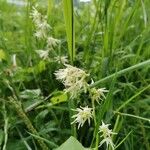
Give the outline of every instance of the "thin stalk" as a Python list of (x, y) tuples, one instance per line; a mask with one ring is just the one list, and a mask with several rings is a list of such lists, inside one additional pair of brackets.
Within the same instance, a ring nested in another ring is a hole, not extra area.
[(146, 66), (150, 66), (150, 59), (148, 60), (147, 60), (138, 64), (132, 66), (117, 72), (110, 75), (102, 79), (101, 79), (90, 86), (91, 87), (95, 87), (101, 84), (102, 83), (112, 79), (116, 76), (117, 77), (118, 77), (122, 75), (131, 71), (132, 71), (142, 68)]
[[(68, 101), (69, 112), (70, 124), (72, 121), (73, 112), (72, 109), (76, 109), (76, 108), (75, 104), (74, 99), (71, 99)], [(77, 137), (76, 126), (75, 124), (71, 124), (71, 134), (75, 137)]]
[(138, 116), (130, 114), (118, 112), (114, 111), (114, 113), (119, 115), (126, 116), (138, 119), (145, 121), (148, 121), (150, 124), (150, 119)]
[(115, 148), (116, 149), (127, 139), (132, 132), (131, 130), (126, 136)]
[(48, 19), (49, 19), (53, 6), (53, 0), (48, 0), (48, 2), (47, 13)]
[[(145, 130), (143, 121), (140, 119), (138, 119), (138, 121), (140, 125), (142, 135), (144, 143), (142, 144), (144, 144), (146, 149), (149, 150), (150, 149), (150, 145), (147, 135), (146, 130)], [(135, 114), (139, 114), (139, 112), (135, 107), (134, 110)]]
[(5, 102), (4, 102), (3, 106), (4, 112), (3, 110), (4, 114), (3, 117), (4, 115), (4, 144), (2, 150), (6, 150), (6, 147), (8, 139), (8, 120), (7, 113), (5, 107)]
[[(113, 130), (114, 133), (117, 133), (117, 129), (120, 122), (120, 115), (118, 115), (116, 120), (115, 123)], [(113, 142), (114, 140), (114, 138), (115, 134), (112, 134), (111, 138)], [(111, 147), (109, 145), (108, 150), (111, 150)]]
[(34, 134), (28, 132), (30, 135), (39, 140), (41, 140), (47, 143), (53, 147), (55, 148), (59, 146), (55, 144), (55, 143), (48, 140), (44, 138)]
[(96, 117), (95, 108), (95, 104), (93, 100), (92, 101), (93, 115), (95, 127), (93, 138), (92, 143), (93, 143), (94, 138), (96, 138), (95, 149), (96, 150), (98, 150), (98, 141), (99, 143), (98, 133), (95, 132), (97, 132), (96, 128), (97, 124)]
[[(22, 119), (29, 131), (36, 135), (38, 135), (38, 134), (37, 130), (36, 130), (27, 116), (22, 108), (21, 104), (22, 103), (16, 100), (11, 97), (9, 99), (11, 104), (14, 106), (17, 112), (19, 117)], [(43, 150), (48, 150), (49, 149), (45, 143), (41, 140), (37, 139), (37, 140), (39, 144), (42, 149)]]
[[(120, 115), (118, 115), (113, 129), (113, 132), (116, 132), (117, 130), (120, 119)], [(111, 139), (112, 137), (112, 141), (115, 135), (113, 133)]]
[(148, 85), (148, 86), (144, 88), (137, 93), (129, 99), (122, 104), (116, 111), (117, 112), (118, 112), (123, 108), (129, 103), (143, 92), (149, 88), (150, 88), (150, 85)]
[(27, 150), (32, 150), (32, 149), (24, 138), (19, 129), (16, 127), (16, 129), (21, 139), (25, 146), (26, 146)]
[(148, 19), (145, 5), (143, 0), (141, 0), (141, 4), (143, 12), (143, 17), (145, 29), (147, 26), (147, 19)]

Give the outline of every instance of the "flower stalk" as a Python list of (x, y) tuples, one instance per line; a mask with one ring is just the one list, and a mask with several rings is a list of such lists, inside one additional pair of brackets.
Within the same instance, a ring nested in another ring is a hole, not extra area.
[[(38, 135), (38, 134), (37, 130), (36, 130), (27, 116), (24, 111), (21, 105), (21, 102), (18, 101), (11, 97), (9, 99), (10, 103), (14, 106), (16, 111), (17, 111), (18, 115), (23, 121), (30, 132), (36, 135)], [(43, 150), (49, 150), (49, 149), (46, 144), (42, 141), (38, 139), (36, 139), (42, 149)]]

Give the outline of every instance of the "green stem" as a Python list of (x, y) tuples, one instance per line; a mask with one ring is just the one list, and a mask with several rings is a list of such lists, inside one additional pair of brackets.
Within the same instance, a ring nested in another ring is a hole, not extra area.
[(144, 88), (134, 95), (129, 99), (122, 104), (115, 112), (117, 112), (121, 110), (123, 108), (134, 99), (143, 92), (149, 88), (150, 88), (150, 85), (148, 85), (148, 86)]
[(99, 139), (98, 134), (96, 128), (97, 124), (96, 117), (95, 108), (95, 104), (93, 100), (92, 101), (93, 115), (94, 120), (95, 128), (93, 136), (92, 145), (94, 141), (94, 139), (96, 139), (95, 148), (95, 150), (98, 150), (98, 145)]
[[(70, 99), (68, 102), (69, 111), (70, 123), (72, 122), (72, 119), (73, 113), (72, 109), (76, 109), (75, 102), (74, 104), (74, 99)], [(71, 133), (74, 137), (77, 137), (76, 129), (76, 125), (75, 124), (71, 124)]]
[[(18, 101), (12, 98), (8, 99), (10, 100), (10, 102), (15, 108), (20, 118), (22, 119), (29, 131), (36, 135), (38, 135), (38, 134), (37, 130), (36, 130), (27, 116), (24, 112), (23, 108), (22, 110), (21, 102)], [(43, 150), (48, 150), (49, 149), (45, 143), (41, 140), (37, 139), (38, 142), (42, 149)]]
[(148, 60), (147, 60), (138, 64), (132, 66), (117, 72), (110, 75), (102, 79), (101, 79), (93, 84), (92, 83), (91, 87), (95, 87), (102, 83), (112, 79), (116, 76), (117, 77), (118, 77), (128, 72), (136, 70), (142, 68), (146, 66), (150, 66), (150, 59)]
[(52, 9), (53, 5), (53, 0), (48, 0), (47, 15), (48, 19), (49, 20)]
[(3, 114), (4, 118), (4, 144), (2, 150), (6, 150), (6, 147), (8, 139), (8, 120), (7, 113), (5, 107), (5, 102), (4, 102), (3, 106), (4, 112), (4, 116)]
[(118, 112), (114, 111), (115, 114), (119, 114), (119, 115), (131, 117), (142, 120), (147, 121), (150, 123), (150, 119), (141, 117), (139, 116), (134, 115), (125, 113)]

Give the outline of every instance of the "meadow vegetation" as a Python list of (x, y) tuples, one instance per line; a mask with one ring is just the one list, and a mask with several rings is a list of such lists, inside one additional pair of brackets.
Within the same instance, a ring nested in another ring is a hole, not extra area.
[(5, 150), (46, 150), (50, 149), (63, 150), (110, 150), (114, 149), (123, 150), (150, 150), (150, 0), (92, 0), (87, 3), (68, 0), (26, 0), (25, 5), (17, 6), (19, 5), (9, 3), (5, 0), (0, 0), (0, 149)]

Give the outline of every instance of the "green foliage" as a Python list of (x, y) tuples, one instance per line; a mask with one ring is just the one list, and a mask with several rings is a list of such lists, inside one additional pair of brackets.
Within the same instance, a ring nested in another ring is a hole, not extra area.
[(0, 53), (0, 61), (5, 60), (6, 60), (6, 54), (5, 53), (1, 48)]
[(53, 103), (52, 104), (56, 105), (54, 104), (58, 104), (62, 102), (66, 102), (68, 99), (67, 94), (66, 93), (61, 91), (56, 91), (58, 92), (53, 93), (53, 97), (49, 100)]
[(73, 63), (75, 55), (75, 32), (74, 23), (74, 19), (73, 15), (74, 17), (73, 6), (73, 2), (72, 0), (68, 1), (69, 0), (63, 0), (63, 9), (65, 21), (66, 29), (67, 36), (68, 46), (69, 53), (70, 59), (72, 64)]
[(70, 137), (69, 139), (58, 148), (55, 150), (70, 150), (68, 149), (73, 150), (77, 150), (75, 149), (81, 150), (85, 150), (85, 149), (74, 137)]
[[(8, 3), (6, 0), (0, 0), (0, 149), (17, 150), (29, 150), (33, 149), (37, 150), (44, 149), (68, 150), (75, 149), (84, 150), (97, 149), (101, 138), (98, 132), (101, 121), (111, 124), (110, 128), (119, 134), (111, 136), (117, 150), (133, 150), (137, 149), (144, 150), (149, 150), (150, 146), (149, 142), (150, 138), (149, 130), (150, 108), (150, 73), (150, 18), (150, 0), (94, 0), (89, 3), (75, 3), (71, 0), (48, 0), (46, 1), (42, 0), (38, 1), (32, 0), (26, 1), (27, 5), (23, 6)], [(81, 106), (87, 106), (92, 107), (92, 103), (89, 94), (82, 91), (80, 95), (75, 99), (70, 99), (69, 95), (64, 90), (64, 85), (56, 79), (54, 72), (65, 67), (61, 60), (61, 56), (69, 56), (69, 61), (68, 63), (83, 69), (89, 74), (87, 81), (90, 85), (89, 89), (93, 87), (100, 88), (105, 87), (110, 91), (106, 94), (106, 98), (99, 104), (95, 102), (95, 120), (91, 120), (90, 127), (87, 122), (78, 130), (76, 124), (70, 124), (73, 120), (72, 116), (77, 113), (71, 110)], [(47, 41), (44, 39), (40, 40), (35, 37), (35, 26), (30, 16), (32, 10), (32, 6), (36, 6), (38, 3), (37, 9), (43, 15), (47, 15), (46, 19), (51, 28), (49, 31), (48, 36), (56, 38), (61, 41), (58, 46), (49, 52), (48, 59), (43, 59), (39, 57), (35, 50), (47, 50)], [(16, 53), (16, 66), (14, 66), (12, 57)], [(101, 149), (106, 149), (105, 144)], [(91, 79), (95, 82), (91, 84)], [(108, 150), (112, 150), (109, 146)]]

